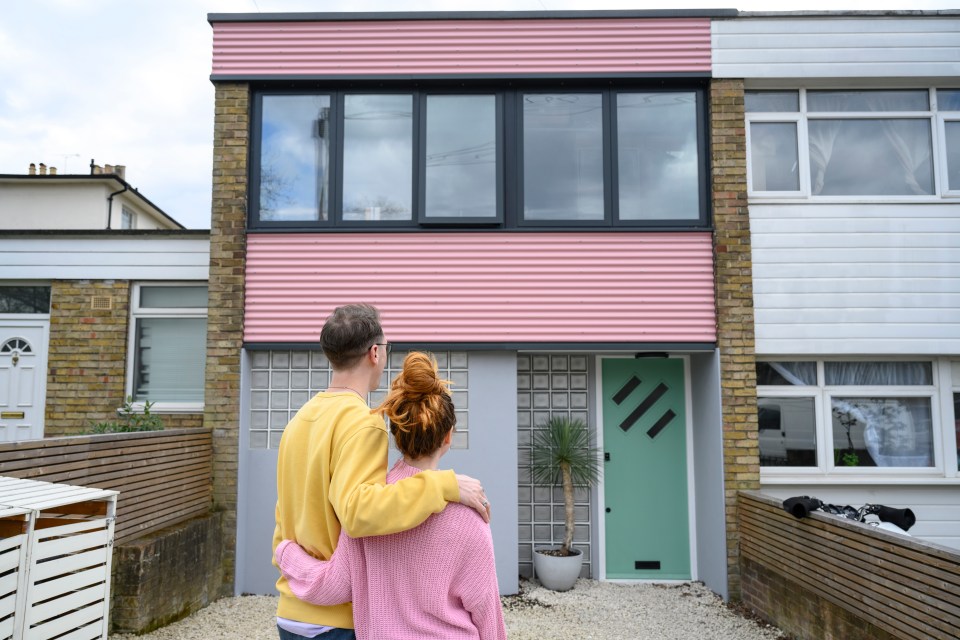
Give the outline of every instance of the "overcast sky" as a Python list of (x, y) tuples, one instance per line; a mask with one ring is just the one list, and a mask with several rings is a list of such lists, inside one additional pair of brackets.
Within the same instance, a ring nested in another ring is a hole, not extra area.
[(208, 13), (383, 11), (513, 11), (632, 9), (729, 8), (745, 11), (919, 9), (959, 8), (960, 2), (913, 0), (884, 1), (816, 0), (719, 1), (615, 0), (50, 0), (4, 1), (0, 18), (0, 174), (25, 174), (31, 162), (57, 166), (59, 173), (89, 173), (89, 162), (127, 165), (127, 180), (157, 206), (189, 228), (209, 228), (210, 216), (214, 92), (210, 81), (212, 29), (205, 19)]

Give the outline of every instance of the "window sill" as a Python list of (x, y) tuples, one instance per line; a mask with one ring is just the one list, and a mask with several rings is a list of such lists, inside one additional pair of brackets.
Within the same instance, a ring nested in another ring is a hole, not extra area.
[(935, 485), (960, 485), (960, 477), (944, 477), (942, 472), (936, 475), (919, 476), (915, 475), (891, 475), (887, 474), (867, 475), (863, 474), (853, 475), (842, 475), (838, 474), (810, 476), (792, 475), (764, 475), (761, 471), (760, 485), (795, 485), (799, 484), (820, 486), (825, 485), (907, 485), (912, 486)]
[[(204, 403), (185, 403), (163, 402), (151, 403), (150, 414), (199, 414), (204, 412)], [(140, 414), (144, 413), (144, 402), (135, 402), (130, 405), (135, 413)], [(118, 413), (123, 409), (117, 408)]]

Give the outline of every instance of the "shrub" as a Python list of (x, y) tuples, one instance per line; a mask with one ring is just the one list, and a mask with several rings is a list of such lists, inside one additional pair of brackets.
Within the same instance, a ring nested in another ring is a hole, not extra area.
[(105, 433), (137, 432), (163, 430), (164, 426), (161, 417), (151, 413), (151, 407), (155, 404), (148, 401), (144, 402), (143, 412), (139, 412), (133, 408), (133, 398), (128, 396), (122, 408), (118, 410), (117, 421), (106, 421), (92, 424), (90, 433)]

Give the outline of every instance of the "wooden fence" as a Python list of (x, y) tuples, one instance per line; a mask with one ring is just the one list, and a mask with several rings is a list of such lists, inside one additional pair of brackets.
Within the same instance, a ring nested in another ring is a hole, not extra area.
[(741, 492), (738, 498), (743, 602), (785, 631), (801, 638), (845, 637), (849, 638), (957, 639), (960, 634), (960, 552), (819, 511), (799, 520), (782, 509), (782, 501), (754, 492)]
[(120, 544), (195, 516), (208, 513), (212, 505), (212, 433), (203, 427), (160, 431), (76, 436), (0, 444), (0, 475), (120, 491), (115, 528), (115, 543)]

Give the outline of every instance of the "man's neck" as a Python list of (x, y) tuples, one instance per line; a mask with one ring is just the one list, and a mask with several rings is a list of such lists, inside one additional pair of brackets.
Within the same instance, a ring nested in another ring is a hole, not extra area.
[(353, 375), (343, 372), (333, 372), (328, 388), (333, 391), (351, 391), (355, 393), (365, 401), (369, 390), (369, 382), (364, 376), (358, 375)]

